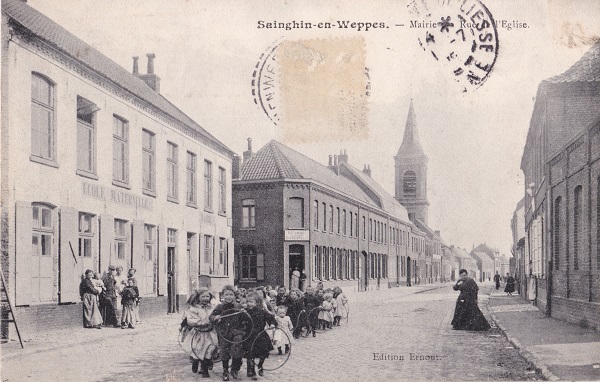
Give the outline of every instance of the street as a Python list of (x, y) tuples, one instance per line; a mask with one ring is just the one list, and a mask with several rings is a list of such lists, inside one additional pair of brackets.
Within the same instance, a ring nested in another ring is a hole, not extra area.
[[(277, 370), (265, 372), (265, 376), (258, 378), (270, 381), (297, 380), (523, 380), (539, 380), (540, 376), (529, 370), (526, 363), (495, 326), (488, 332), (452, 331), (450, 324), (457, 295), (449, 283), (428, 291), (420, 287), (378, 291), (360, 294), (350, 302), (349, 320), (341, 326), (318, 334), (316, 338), (302, 338), (294, 342), (288, 362)], [(19, 355), (19, 350), (5, 351), (2, 362), (2, 381), (85, 381), (130, 381), (145, 380), (168, 381), (193, 381), (201, 377), (191, 373), (191, 363), (177, 342), (177, 330), (182, 315), (172, 315), (146, 321), (133, 330), (112, 329), (94, 330), (79, 328), (73, 329), (65, 346), (44, 351)], [(480, 291), (480, 307), (489, 320), (485, 304), (492, 284), (484, 284)], [(280, 365), (285, 356), (273, 355), (265, 363), (265, 369), (272, 369)], [(220, 380), (222, 367), (216, 363), (209, 380)], [(240, 375), (240, 380), (247, 380), (244, 363)]]

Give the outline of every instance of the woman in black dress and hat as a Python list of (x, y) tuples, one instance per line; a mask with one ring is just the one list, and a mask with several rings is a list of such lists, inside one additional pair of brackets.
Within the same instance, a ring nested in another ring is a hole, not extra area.
[(468, 271), (462, 268), (459, 272), (459, 279), (452, 289), (461, 291), (457, 301), (453, 319), (451, 324), (455, 330), (489, 330), (490, 326), (478, 307), (477, 301), (478, 287), (476, 283), (472, 278), (468, 277)]

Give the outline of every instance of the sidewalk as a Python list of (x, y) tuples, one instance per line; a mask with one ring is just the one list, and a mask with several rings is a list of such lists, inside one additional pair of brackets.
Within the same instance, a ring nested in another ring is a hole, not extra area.
[(581, 381), (600, 380), (600, 333), (590, 329), (586, 329), (570, 323), (546, 316), (536, 307), (516, 294), (508, 297), (501, 289), (497, 291), (493, 288), (489, 297), (487, 306), (492, 318), (514, 346), (529, 363), (540, 372), (546, 380), (558, 380)]

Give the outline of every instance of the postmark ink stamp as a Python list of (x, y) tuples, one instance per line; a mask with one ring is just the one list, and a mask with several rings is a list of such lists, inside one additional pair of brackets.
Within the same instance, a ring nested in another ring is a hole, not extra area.
[(461, 85), (463, 93), (480, 87), (488, 79), (498, 56), (499, 43), (496, 24), (491, 14), (485, 5), (480, 0), (410, 0), (408, 6), (409, 13), (416, 19), (411, 21), (411, 25), (418, 29), (418, 43), (424, 51), (429, 52), (434, 60), (448, 68), (449, 75)]

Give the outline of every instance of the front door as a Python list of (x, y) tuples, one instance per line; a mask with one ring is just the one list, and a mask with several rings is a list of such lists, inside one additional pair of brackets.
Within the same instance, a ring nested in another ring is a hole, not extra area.
[(411, 258), (409, 257), (407, 257), (406, 265), (407, 269), (406, 270), (406, 274), (407, 286), (411, 286), (411, 270), (412, 272)]
[(361, 265), (362, 273), (361, 271), (362, 290), (367, 290), (368, 288), (369, 272), (369, 262), (368, 255), (367, 253), (363, 251), (362, 254), (363, 255), (361, 259)]
[(177, 310), (175, 275), (175, 247), (167, 247), (167, 289), (168, 309), (168, 313), (175, 313)]

